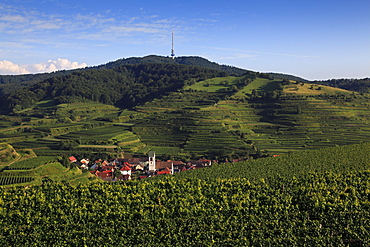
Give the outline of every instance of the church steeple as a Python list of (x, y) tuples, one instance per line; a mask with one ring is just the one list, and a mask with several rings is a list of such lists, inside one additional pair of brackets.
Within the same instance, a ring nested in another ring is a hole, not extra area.
[(149, 160), (149, 171), (153, 171), (152, 172), (156, 171), (155, 157), (155, 153), (154, 151), (150, 151), (148, 152)]

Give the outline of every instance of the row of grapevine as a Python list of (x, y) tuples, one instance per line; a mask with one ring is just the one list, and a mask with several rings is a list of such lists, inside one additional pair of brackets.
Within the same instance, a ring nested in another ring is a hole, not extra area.
[(0, 186), (3, 185), (9, 185), (13, 184), (26, 183), (30, 182), (34, 180), (34, 178), (29, 176), (0, 176)]
[(22, 188), (0, 189), (0, 220), (2, 228), (0, 235), (0, 245), (5, 246), (148, 246), (370, 246), (370, 214), (370, 171), (355, 172), (346, 172), (342, 174), (332, 173), (314, 173), (296, 178), (277, 177), (266, 181), (262, 179), (253, 181), (243, 178), (216, 179), (208, 181), (196, 178), (178, 178), (170, 176), (160, 180), (147, 180), (118, 183), (70, 186), (65, 184), (45, 183), (41, 186)]
[(17, 162), (6, 168), (8, 170), (26, 170), (33, 169), (41, 165), (50, 163), (55, 162), (57, 161), (57, 157), (53, 156), (38, 156), (40, 157), (36, 157), (24, 160)]
[(251, 179), (267, 178), (279, 176), (287, 177), (300, 176), (310, 173), (318, 172), (322, 173), (329, 172), (341, 173), (351, 171), (360, 171), (370, 169), (370, 143), (363, 143), (351, 145), (325, 148), (316, 150), (302, 151), (275, 157), (244, 161), (235, 163), (230, 163), (215, 165), (210, 168), (199, 170), (195, 170), (176, 174), (177, 177), (195, 177), (208, 180), (233, 178), (240, 177), (247, 177)]

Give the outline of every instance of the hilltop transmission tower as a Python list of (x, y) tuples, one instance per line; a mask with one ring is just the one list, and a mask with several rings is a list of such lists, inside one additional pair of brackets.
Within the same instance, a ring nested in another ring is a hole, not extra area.
[(173, 60), (175, 58), (174, 45), (174, 33), (172, 29), (172, 43), (171, 56)]

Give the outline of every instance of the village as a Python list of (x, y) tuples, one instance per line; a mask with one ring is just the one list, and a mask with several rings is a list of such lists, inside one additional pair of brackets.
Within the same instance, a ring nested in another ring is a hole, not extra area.
[(155, 153), (154, 151), (148, 152), (148, 157), (136, 158), (116, 158), (109, 161), (100, 159), (92, 162), (88, 159), (82, 159), (79, 161), (73, 156), (69, 157), (69, 161), (76, 164), (81, 170), (89, 172), (105, 181), (134, 180), (139, 179), (143, 179), (160, 175), (172, 174), (189, 170), (207, 167), (218, 161), (206, 159), (192, 160), (187, 162), (170, 160), (164, 161), (156, 160)]

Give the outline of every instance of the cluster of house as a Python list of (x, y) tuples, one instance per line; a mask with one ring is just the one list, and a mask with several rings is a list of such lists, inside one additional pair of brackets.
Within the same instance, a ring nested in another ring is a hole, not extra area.
[(96, 176), (106, 181), (126, 180), (135, 179), (142, 179), (159, 175), (172, 174), (185, 171), (192, 169), (197, 169), (211, 166), (213, 161), (206, 159), (201, 159), (193, 161), (184, 162), (180, 161), (160, 161), (155, 159), (155, 152), (149, 151), (148, 157), (140, 158), (117, 158), (110, 161), (104, 160), (96, 160), (94, 163), (87, 159), (82, 159), (79, 163), (73, 155), (69, 159), (70, 161), (78, 163), (81, 169), (85, 169)]

